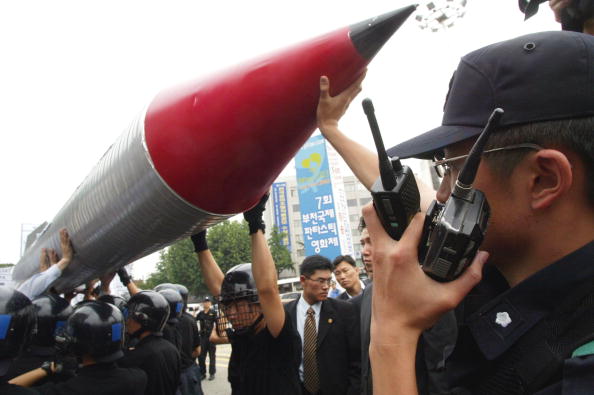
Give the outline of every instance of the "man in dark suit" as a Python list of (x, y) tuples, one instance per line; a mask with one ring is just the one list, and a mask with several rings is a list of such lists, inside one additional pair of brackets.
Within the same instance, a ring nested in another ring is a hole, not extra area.
[(345, 291), (340, 294), (336, 299), (344, 300), (348, 300), (355, 296), (360, 295), (367, 284), (360, 280), (359, 275), (359, 270), (354, 259), (349, 255), (338, 255), (332, 263), (335, 277), (337, 281)]
[[(355, 306), (344, 301), (328, 298), (333, 267), (331, 261), (324, 257), (316, 255), (306, 258), (300, 266), (300, 279), (303, 289), (302, 295), (296, 300), (286, 304), (285, 308), (300, 336), (303, 348), (302, 359), (299, 372), (304, 394), (333, 395), (358, 395), (360, 391), (360, 345), (359, 320)], [(312, 330), (315, 344), (311, 345)]]

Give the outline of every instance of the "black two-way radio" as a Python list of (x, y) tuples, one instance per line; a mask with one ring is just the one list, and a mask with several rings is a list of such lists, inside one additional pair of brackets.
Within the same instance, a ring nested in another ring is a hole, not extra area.
[(362, 103), (364, 111), (368, 119), (378, 154), (380, 177), (372, 186), (371, 193), (375, 209), (386, 232), (395, 240), (399, 240), (415, 214), (420, 211), (420, 197), (414, 174), (408, 166), (403, 166), (398, 158), (389, 158), (386, 152), (376, 118), (372, 101), (367, 97)]
[(452, 194), (444, 204), (433, 201), (426, 215), (421, 242), (419, 246), (419, 260), (425, 273), (438, 281), (450, 281), (458, 277), (471, 262), (484, 238), (490, 214), (490, 208), (483, 192), (472, 187), (481, 159), (486, 144), (490, 134), (496, 128), (503, 113), (502, 109), (497, 108), (492, 113), (484, 129), (473, 146), (456, 181)]

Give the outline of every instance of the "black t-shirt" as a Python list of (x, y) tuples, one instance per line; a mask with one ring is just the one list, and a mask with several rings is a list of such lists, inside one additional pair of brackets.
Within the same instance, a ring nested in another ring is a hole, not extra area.
[(301, 388), (298, 375), (298, 371), (300, 363), (300, 338), (298, 333), (294, 330), (290, 319), (285, 316), (285, 323), (278, 337), (274, 338), (266, 327), (257, 333), (250, 332), (242, 335), (233, 336), (233, 354), (238, 350), (240, 358), (236, 359), (239, 367), (241, 395), (286, 395), (301, 394)]
[(134, 368), (121, 368), (116, 366), (114, 362), (104, 364), (96, 364), (84, 367), (79, 370), (77, 376), (65, 382), (59, 383), (47, 383), (34, 389), (40, 393), (46, 395), (76, 395), (80, 394), (87, 395), (101, 395), (105, 394), (116, 395), (143, 395), (147, 382), (147, 376), (142, 370)]
[(62, 372), (58, 374), (54, 374), (36, 382), (33, 386), (38, 386), (50, 382), (57, 383), (69, 380), (74, 377), (78, 366), (76, 359), (73, 357), (61, 357), (57, 358), (55, 351), (54, 347), (45, 347), (43, 348), (32, 346), (21, 353), (11, 364), (7, 373), (4, 377), (7, 381), (20, 375), (40, 367), (46, 361), (54, 361), (58, 359), (62, 366)]
[(183, 313), (176, 328), (178, 329), (181, 339), (181, 369), (184, 370), (195, 364), (195, 358), (192, 357), (192, 353), (200, 344), (200, 335), (195, 321), (193, 317), (187, 313)]
[(209, 309), (208, 313), (204, 311), (199, 312), (196, 318), (196, 320), (200, 322), (200, 333), (203, 335), (210, 335), (217, 317), (216, 313), (213, 309)]
[(173, 344), (181, 355), (182, 349), (182, 340), (181, 335), (177, 327), (179, 322), (174, 324), (169, 322), (167, 322), (163, 329), (162, 333), (162, 337), (166, 340)]
[(152, 334), (139, 341), (133, 350), (127, 350), (124, 357), (117, 363), (123, 367), (137, 367), (143, 370), (147, 374), (148, 379), (145, 395), (173, 395), (178, 387), (181, 369), (179, 352), (171, 343), (159, 336)]
[(32, 389), (18, 386), (6, 383), (0, 383), (0, 394), (5, 395), (38, 395), (40, 394), (36, 391)]

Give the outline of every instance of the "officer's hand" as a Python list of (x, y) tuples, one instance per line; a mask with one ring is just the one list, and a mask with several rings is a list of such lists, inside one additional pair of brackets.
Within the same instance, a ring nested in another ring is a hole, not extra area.
[(259, 230), (265, 231), (265, 225), (262, 219), (263, 213), (265, 209), (266, 203), (269, 197), (269, 193), (266, 193), (254, 207), (244, 213), (244, 219), (248, 222), (249, 228), (249, 233), (252, 234), (256, 233)]
[(49, 257), (46, 249), (42, 247), (41, 251), (39, 263), (39, 272), (42, 272), (46, 270), (50, 267)]
[(63, 270), (72, 262), (74, 254), (74, 249), (71, 242), (68, 232), (65, 228), (59, 230), (61, 250), (62, 255), (60, 260), (57, 264), (60, 269)]
[(209, 249), (208, 246), (206, 238), (206, 230), (204, 230), (200, 232), (191, 236), (191, 240), (194, 246), (194, 250), (197, 254), (201, 252)]
[(121, 282), (124, 286), (127, 286), (132, 280), (131, 276), (129, 274), (125, 268), (124, 266), (117, 271), (117, 274)]
[(462, 299), (480, 280), (483, 265), (489, 255), (484, 252), (479, 252), (470, 267), (457, 279), (448, 283), (439, 283), (426, 275), (419, 264), (417, 250), (421, 235), (425, 216), (421, 213), (417, 214), (399, 241), (393, 240), (384, 230), (372, 204), (368, 204), (363, 210), (364, 218), (373, 244), (374, 280), (372, 302), (372, 316), (371, 333), (373, 340), (381, 343), (399, 341), (395, 337), (396, 333), (408, 331), (417, 335), (434, 324), (442, 314), (458, 305)]
[(320, 95), (317, 110), (317, 121), (320, 131), (324, 134), (328, 129), (338, 126), (338, 122), (344, 114), (352, 101), (362, 89), (361, 84), (365, 77), (366, 69), (365, 72), (351, 85), (342, 92), (334, 97), (330, 96), (330, 82), (327, 76), (320, 77)]

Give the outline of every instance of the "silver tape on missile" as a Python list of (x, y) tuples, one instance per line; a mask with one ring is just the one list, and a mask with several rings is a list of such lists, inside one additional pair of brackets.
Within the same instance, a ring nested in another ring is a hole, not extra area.
[(230, 217), (207, 212), (188, 203), (168, 187), (154, 168), (144, 141), (144, 125), (145, 113), (142, 113), (108, 150), (45, 230), (27, 250), (13, 271), (13, 279), (19, 283), (39, 271), (39, 257), (41, 248), (52, 248), (60, 252), (59, 229), (67, 227), (75, 249), (75, 259), (53, 285), (61, 293), (163, 248), (200, 230), (204, 229)]

